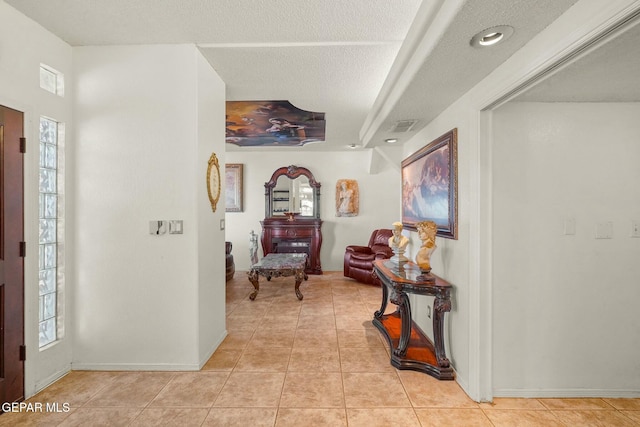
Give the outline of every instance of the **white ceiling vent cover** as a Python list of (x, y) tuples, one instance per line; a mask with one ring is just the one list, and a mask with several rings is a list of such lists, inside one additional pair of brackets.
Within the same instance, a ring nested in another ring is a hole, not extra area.
[(389, 131), (392, 132), (398, 133), (409, 132), (414, 126), (418, 121), (419, 120), (402, 120), (398, 121), (393, 125)]

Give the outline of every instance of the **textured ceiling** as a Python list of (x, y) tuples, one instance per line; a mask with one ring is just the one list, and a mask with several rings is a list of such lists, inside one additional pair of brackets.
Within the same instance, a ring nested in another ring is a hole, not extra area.
[(402, 41), (421, 0), (312, 0), (78, 0), (4, 0), (73, 46), (133, 44), (185, 43), (286, 43), (388, 40)]
[[(298, 108), (326, 113), (327, 125), (326, 142), (304, 146), (305, 150), (346, 149), (347, 145), (359, 143), (358, 133), (381, 87), (419, 7), (422, 0), (268, 0), (107, 0), (6, 0), (12, 5), (73, 46), (171, 43), (195, 43), (227, 85), (226, 95), (229, 100), (288, 100)], [(241, 149), (228, 144), (229, 151)]]
[[(358, 143), (358, 132), (385, 79), (389, 66), (393, 61), (400, 43), (363, 45), (271, 47), (221, 48), (203, 48), (202, 52), (227, 84), (227, 96), (229, 100), (273, 100), (286, 99), (296, 106), (305, 110), (325, 112), (327, 121), (326, 140), (344, 147), (352, 143)], [(259, 71), (254, 67), (259, 63)]]
[(513, 100), (517, 101), (562, 102), (640, 102), (640, 23), (635, 25), (575, 60), (556, 73), (547, 78)]
[[(412, 130), (412, 134), (421, 129), (453, 102), (470, 89), (552, 22), (572, 5), (576, 0), (503, 0), (498, 1), (468, 1), (462, 6), (441, 38), (421, 65), (420, 70), (405, 89), (397, 103), (371, 138), (369, 146), (379, 145), (387, 138), (399, 136), (388, 131), (396, 121), (406, 119), (419, 119), (418, 123)], [(470, 46), (470, 40), (475, 34), (490, 27), (506, 24), (512, 26), (515, 30), (513, 35), (504, 42), (493, 47), (480, 49)]]
[[(301, 109), (326, 112), (327, 142), (287, 150), (333, 150), (364, 142), (370, 147), (378, 145), (389, 135), (388, 129), (398, 120), (417, 119), (419, 124), (409, 133), (401, 135), (403, 142), (508, 58), (571, 6), (576, 0), (268, 0), (4, 0), (73, 46), (195, 43), (227, 85), (227, 99), (232, 100), (288, 100)], [(633, 59), (614, 54), (621, 49), (628, 49), (639, 36), (636, 30), (611, 42), (610, 49), (595, 52), (576, 62), (521, 96), (518, 100), (549, 100), (552, 94), (558, 100), (583, 92), (587, 82), (618, 82), (621, 88), (635, 83), (635, 75), (628, 70), (638, 70), (638, 43), (633, 48)], [(469, 39), (478, 31), (500, 24), (512, 25), (516, 31), (509, 40), (493, 48), (480, 50), (469, 46)], [(420, 52), (418, 68), (407, 74), (407, 65)], [(227, 144), (230, 152), (247, 149)], [(611, 64), (621, 59), (615, 72)], [(389, 92), (397, 95), (393, 100), (388, 97)]]

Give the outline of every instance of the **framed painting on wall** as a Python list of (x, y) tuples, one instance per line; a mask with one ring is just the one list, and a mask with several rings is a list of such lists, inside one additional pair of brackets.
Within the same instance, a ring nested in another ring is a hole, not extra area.
[(225, 190), (226, 212), (243, 212), (243, 164), (234, 164), (225, 164)]
[(423, 221), (434, 221), (438, 228), (437, 235), (446, 238), (457, 239), (457, 129), (453, 129), (430, 143), (402, 161), (402, 223), (405, 228), (416, 231), (416, 223)]

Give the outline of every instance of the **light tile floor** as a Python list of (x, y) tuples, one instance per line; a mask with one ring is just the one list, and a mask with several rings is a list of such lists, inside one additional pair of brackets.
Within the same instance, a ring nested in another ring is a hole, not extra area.
[(301, 287), (305, 300), (297, 301), (293, 289), (293, 278), (275, 278), (268, 282), (261, 278), (261, 289), (255, 301), (247, 299), (253, 289), (244, 272), (236, 272), (234, 279), (227, 283), (227, 337), (200, 372), (98, 372), (74, 371), (27, 401), (34, 404), (52, 402), (71, 406), (68, 412), (7, 413), (0, 416), (0, 426), (161, 426), (291, 426), (370, 427), (394, 425), (404, 426), (640, 426), (640, 399), (495, 399), (494, 404), (479, 404), (471, 400), (454, 381), (438, 381), (427, 375), (411, 371), (399, 371), (390, 366), (386, 342), (371, 323), (372, 314), (380, 305), (381, 289), (343, 278), (339, 271), (311, 277)]

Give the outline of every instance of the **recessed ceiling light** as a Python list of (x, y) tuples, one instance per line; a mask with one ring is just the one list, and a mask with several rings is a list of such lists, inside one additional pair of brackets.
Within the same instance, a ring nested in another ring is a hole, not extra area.
[(397, 142), (398, 140), (395, 138), (389, 138), (384, 140), (386, 141), (384, 142), (392, 144)]
[(488, 46), (492, 45), (501, 41), (504, 36), (504, 34), (500, 32), (493, 32), (484, 36), (480, 39), (478, 43), (483, 46)]
[(500, 25), (502, 26), (497, 26), (486, 29), (476, 34), (471, 40), (470, 44), (475, 47), (485, 47), (492, 46), (499, 43), (504, 41), (512, 35), (514, 31), (513, 27), (505, 25)]

